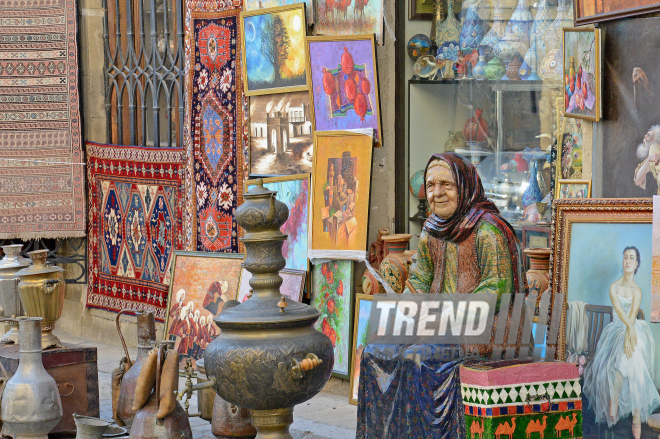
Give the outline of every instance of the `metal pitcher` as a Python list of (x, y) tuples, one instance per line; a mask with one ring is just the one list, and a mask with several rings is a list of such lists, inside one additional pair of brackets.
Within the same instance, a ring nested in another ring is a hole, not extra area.
[(20, 253), (22, 249), (23, 245), (19, 244), (2, 246), (5, 256), (0, 262), (0, 316), (11, 320), (5, 322), (6, 333), (0, 340), (3, 343), (13, 343), (18, 344), (19, 340), (18, 322), (14, 318), (25, 315), (21, 302), (18, 287), (20, 280), (16, 273), (31, 264), (31, 260), (20, 257)]
[(41, 317), (32, 317), (20, 319), (19, 324), (20, 350), (20, 359), (18, 369), (11, 379), (7, 382), (3, 392), (0, 413), (4, 429), (16, 439), (48, 439), (47, 435), (59, 422), (64, 414), (56, 381), (46, 371), (42, 363), (41, 334)]
[(153, 341), (156, 340), (156, 334), (154, 313), (150, 311), (144, 312), (137, 312), (125, 309), (119, 312), (116, 318), (117, 329), (125, 352), (126, 357), (130, 365), (130, 358), (119, 323), (120, 315), (127, 312), (135, 313), (137, 316), (137, 328), (138, 348), (136, 361), (124, 375), (122, 380), (117, 408), (117, 415), (123, 421), (126, 426), (131, 427), (136, 413), (132, 409), (138, 377), (151, 348)]
[(78, 415), (74, 412), (73, 417), (76, 424), (76, 439), (103, 439), (103, 434), (111, 423), (98, 418)]

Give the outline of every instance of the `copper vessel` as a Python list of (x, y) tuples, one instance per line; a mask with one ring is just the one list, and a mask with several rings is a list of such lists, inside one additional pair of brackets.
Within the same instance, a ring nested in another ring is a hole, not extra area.
[(251, 410), (253, 426), (257, 429), (257, 438), (291, 438), (288, 427), (293, 421), (293, 407), (311, 398), (319, 392), (331, 376), (334, 360), (332, 343), (329, 338), (312, 327), (320, 315), (316, 309), (302, 303), (288, 301), (279, 293), (282, 280), (278, 273), (286, 265), (281, 248), (287, 236), (279, 230), (288, 217), (288, 207), (275, 199), (276, 192), (265, 189), (262, 180), (258, 179), (250, 191), (244, 195), (246, 201), (236, 211), (236, 220), (245, 231), (245, 236), (241, 239), (246, 249), (245, 268), (253, 274), (249, 282), (254, 295), (246, 302), (222, 311), (214, 320), (221, 330), (221, 334), (209, 344), (203, 356), (208, 377), (216, 380), (215, 390), (220, 397), (230, 403)]
[(126, 309), (119, 312), (116, 318), (117, 329), (127, 358), (130, 364), (130, 357), (120, 328), (119, 321), (121, 314), (129, 312), (137, 314), (137, 329), (138, 345), (137, 358), (130, 368), (124, 375), (122, 379), (117, 407), (117, 415), (123, 421), (126, 426), (130, 427), (136, 414), (132, 409), (138, 376), (151, 349), (152, 344), (156, 339), (156, 334), (154, 313), (150, 311), (144, 312), (138, 312)]
[(19, 338), (18, 322), (12, 319), (25, 315), (21, 302), (18, 287), (20, 280), (16, 273), (31, 264), (31, 260), (20, 257), (20, 253), (24, 245), (18, 244), (13, 245), (1, 246), (5, 256), (0, 262), (0, 316), (11, 319), (5, 323), (5, 328), (6, 332), (0, 341), (4, 343), (8, 342), (18, 344)]
[(215, 437), (221, 439), (232, 439), (241, 438), (250, 439), (255, 438), (257, 431), (251, 423), (251, 415), (248, 409), (242, 408), (230, 403), (215, 395), (215, 400), (213, 406), (212, 432)]
[(34, 317), (42, 317), (42, 331), (41, 344), (43, 349), (53, 346), (61, 346), (60, 340), (52, 333), (55, 324), (62, 314), (66, 287), (63, 275), (64, 269), (54, 265), (46, 264), (47, 249), (27, 252), (34, 264), (15, 273), (21, 280), (18, 286), (22, 304), (27, 316)]

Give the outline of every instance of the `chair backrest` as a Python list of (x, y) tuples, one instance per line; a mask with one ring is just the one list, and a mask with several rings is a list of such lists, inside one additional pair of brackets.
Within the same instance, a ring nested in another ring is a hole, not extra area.
[(587, 337), (587, 351), (590, 353), (595, 353), (597, 344), (604, 327), (612, 321), (612, 306), (592, 305), (585, 305), (584, 309), (587, 317), (588, 326)]
[(645, 314), (643, 310), (641, 309), (639, 309), (637, 315), (637, 320), (645, 320)]

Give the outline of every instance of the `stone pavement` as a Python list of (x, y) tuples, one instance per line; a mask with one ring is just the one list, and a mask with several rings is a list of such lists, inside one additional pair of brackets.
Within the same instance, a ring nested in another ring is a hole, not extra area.
[[(357, 425), (357, 407), (348, 403), (348, 398), (324, 391), (308, 401), (295, 407), (294, 412), (294, 422), (290, 429), (292, 436), (296, 439), (354, 439)], [(123, 348), (90, 342), (56, 330), (56, 335), (65, 343), (82, 346), (92, 346), (97, 348), (98, 358), (100, 402), (100, 418), (110, 421), (112, 417), (111, 388), (111, 373), (118, 365), (120, 360), (123, 356)], [(197, 417), (190, 419), (194, 439), (214, 439), (209, 422)], [(190, 412), (197, 413), (197, 399), (195, 395), (190, 401)], [(128, 349), (132, 359), (136, 357), (136, 350)], [(180, 378), (180, 388), (182, 388), (186, 378)]]

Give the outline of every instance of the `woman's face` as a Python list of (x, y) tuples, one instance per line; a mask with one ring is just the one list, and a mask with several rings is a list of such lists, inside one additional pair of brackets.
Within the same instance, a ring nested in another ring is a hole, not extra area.
[(624, 252), (623, 259), (623, 269), (625, 273), (634, 273), (638, 266), (638, 262), (636, 252), (632, 249), (631, 249)]
[(457, 209), (458, 201), (458, 192), (455, 180), (450, 169), (444, 166), (437, 165), (432, 167), (427, 171), (426, 182), (426, 197), (432, 211), (442, 219), (447, 219), (451, 217)]

